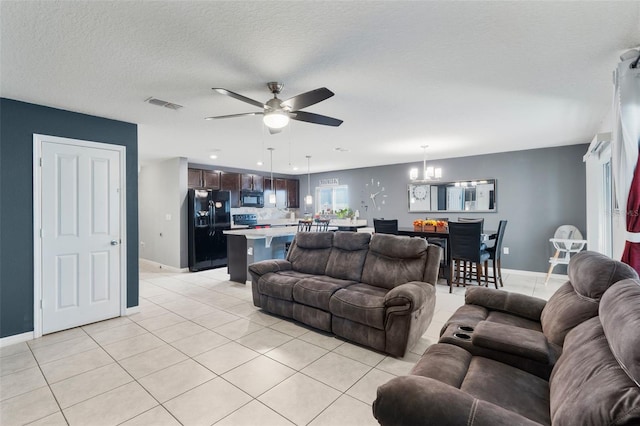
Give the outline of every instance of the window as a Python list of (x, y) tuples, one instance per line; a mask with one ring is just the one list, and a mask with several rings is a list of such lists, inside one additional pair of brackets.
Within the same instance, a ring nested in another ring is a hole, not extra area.
[(316, 187), (315, 192), (315, 212), (321, 214), (333, 214), (338, 210), (349, 208), (348, 185), (342, 185), (338, 186), (334, 186)]

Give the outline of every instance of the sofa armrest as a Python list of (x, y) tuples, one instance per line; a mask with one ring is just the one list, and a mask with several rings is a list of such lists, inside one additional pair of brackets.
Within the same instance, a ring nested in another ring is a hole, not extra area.
[(544, 363), (550, 363), (549, 349), (546, 338), (542, 332), (489, 321), (481, 321), (476, 326), (472, 334), (471, 340), (473, 345), (511, 354)]
[(410, 375), (397, 377), (378, 388), (377, 397), (373, 404), (373, 414), (382, 426), (430, 425), (512, 426), (517, 425), (529, 426), (540, 425), (518, 414), (483, 400), (478, 400), (465, 392), (437, 380), (421, 376)]
[(505, 312), (536, 321), (540, 321), (542, 311), (546, 304), (545, 300), (530, 296), (493, 289), (478, 287), (468, 287), (465, 293), (465, 304), (472, 304), (482, 306), (489, 309)]
[(428, 293), (423, 286), (430, 284), (413, 281), (397, 286), (386, 293), (384, 301), (385, 307), (400, 306), (404, 306), (408, 304), (411, 306), (410, 311), (412, 312), (424, 305), (428, 297)]
[(288, 270), (292, 270), (292, 266), (290, 262), (284, 259), (272, 259), (270, 260), (265, 260), (257, 262), (250, 264), (248, 268), (250, 273), (255, 274), (258, 276), (262, 276), (268, 273)]

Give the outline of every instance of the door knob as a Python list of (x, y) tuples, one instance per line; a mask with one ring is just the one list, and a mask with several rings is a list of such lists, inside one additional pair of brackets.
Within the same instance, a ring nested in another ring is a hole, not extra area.
[(114, 246), (117, 245), (118, 245), (118, 241), (116, 240), (111, 240), (110, 244)]

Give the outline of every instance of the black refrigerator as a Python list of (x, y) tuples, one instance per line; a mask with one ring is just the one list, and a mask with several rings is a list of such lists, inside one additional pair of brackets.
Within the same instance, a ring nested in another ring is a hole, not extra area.
[(189, 271), (196, 271), (227, 266), (227, 239), (223, 231), (231, 228), (230, 205), (230, 192), (204, 189), (189, 189), (188, 196), (188, 233), (189, 255)]

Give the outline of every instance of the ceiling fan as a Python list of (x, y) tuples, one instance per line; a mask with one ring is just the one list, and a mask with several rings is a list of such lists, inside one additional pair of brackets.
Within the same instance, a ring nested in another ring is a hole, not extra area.
[(263, 109), (264, 111), (209, 117), (205, 120), (230, 118), (237, 117), (259, 115), (263, 115), (263, 121), (268, 128), (271, 134), (278, 133), (289, 123), (290, 119), (329, 126), (340, 126), (343, 121), (338, 119), (326, 116), (300, 110), (320, 102), (333, 96), (333, 92), (324, 87), (303, 93), (283, 101), (277, 97), (283, 88), (285, 84), (277, 82), (270, 82), (266, 84), (274, 97), (265, 103), (260, 102), (223, 88), (213, 88), (212, 90)]

